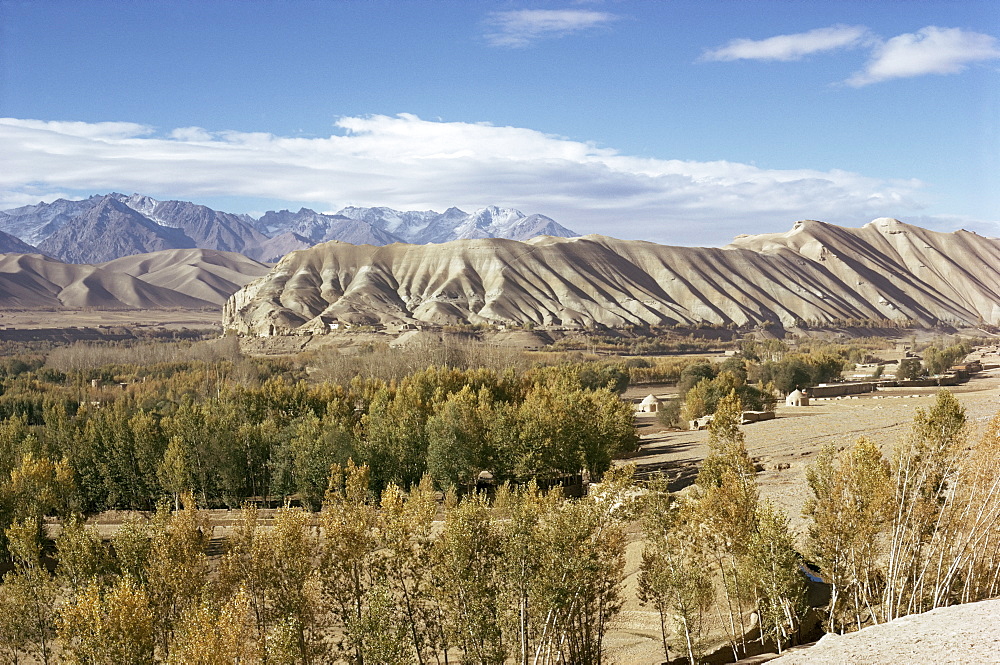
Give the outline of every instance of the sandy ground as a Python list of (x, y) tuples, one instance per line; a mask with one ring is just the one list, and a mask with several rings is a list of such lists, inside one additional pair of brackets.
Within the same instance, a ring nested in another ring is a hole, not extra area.
[(768, 661), (775, 665), (904, 665), (922, 664), (949, 665), (983, 665), (1000, 663), (1000, 600), (990, 600), (934, 610), (923, 614), (906, 616), (888, 623), (870, 627), (844, 635), (827, 635), (811, 648)]

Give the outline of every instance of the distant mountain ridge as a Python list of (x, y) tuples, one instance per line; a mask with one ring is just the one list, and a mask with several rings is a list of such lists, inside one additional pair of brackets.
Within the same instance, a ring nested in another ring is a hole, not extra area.
[(360, 324), (409, 322), (431, 324), (535, 324), (568, 327), (693, 324), (750, 326), (762, 324), (800, 325), (805, 322), (834, 325), (844, 321), (890, 321), (919, 326), (1000, 324), (1000, 241), (965, 231), (938, 233), (882, 217), (860, 228), (846, 228), (815, 221), (799, 221), (786, 233), (741, 237), (725, 248), (675, 247), (594, 235), (570, 239), (545, 236), (522, 242), (496, 238), (454, 241), (443, 245), (395, 245), (379, 248), (329, 242), (287, 255), (268, 274), (237, 291), (223, 310), (224, 327), (249, 334), (270, 335), (322, 328), (321, 322), (337, 320)]
[[(542, 215), (526, 215), (514, 209), (491, 206), (469, 213), (451, 207), (442, 214), (433, 211), (405, 212), (382, 207), (370, 208), (347, 207), (335, 214), (318, 213), (310, 209), (270, 211), (256, 220), (249, 216), (216, 211), (208, 207), (184, 201), (160, 201), (144, 195), (112, 193), (77, 201), (62, 200), (0, 211), (0, 230), (26, 244), (10, 251), (38, 251), (58, 259), (76, 263), (102, 262), (125, 256), (169, 249), (201, 248), (240, 253), (259, 261), (274, 262), (289, 252), (334, 240), (353, 244), (386, 245), (398, 242), (423, 244), (445, 242), (458, 239), (495, 237), (522, 240), (541, 235), (571, 237), (577, 234)], [(0, 252), (6, 246), (0, 235)]]

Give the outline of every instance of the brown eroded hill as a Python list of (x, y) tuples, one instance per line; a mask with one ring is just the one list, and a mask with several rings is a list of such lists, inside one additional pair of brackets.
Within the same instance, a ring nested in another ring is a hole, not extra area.
[(525, 242), (498, 239), (464, 240), (429, 246), (397, 244), (380, 247), (332, 242), (288, 254), (266, 275), (238, 291), (224, 307), (224, 326), (252, 334), (288, 333), (301, 326), (315, 327), (319, 317), (361, 323), (409, 321), (443, 324), (484, 322), (567, 326), (700, 323), (751, 325), (768, 322), (792, 325), (802, 321), (833, 323), (847, 319), (893, 320), (927, 326), (1000, 321), (1000, 241), (964, 231), (940, 233), (881, 218), (859, 228), (844, 228), (815, 221), (797, 222), (788, 233), (741, 237), (725, 248), (676, 247), (597, 236), (574, 238), (539, 237)]
[(131, 275), (147, 283), (206, 301), (220, 308), (230, 296), (250, 281), (260, 277), (269, 271), (269, 267), (238, 253), (203, 249), (176, 249), (124, 257), (98, 265), (102, 270)]
[(98, 265), (70, 264), (36, 254), (0, 254), (0, 309), (60, 309), (64, 308), (127, 309), (197, 309), (220, 307), (232, 293), (251, 280), (267, 272), (267, 267), (238, 254), (208, 250), (187, 249), (164, 251), (126, 257)]

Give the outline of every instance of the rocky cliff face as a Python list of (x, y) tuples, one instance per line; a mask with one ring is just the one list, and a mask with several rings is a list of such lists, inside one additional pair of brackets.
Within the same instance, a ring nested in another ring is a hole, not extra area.
[(224, 325), (250, 334), (287, 333), (323, 317), (359, 322), (419, 321), (436, 324), (485, 322), (566, 326), (699, 323), (747, 325), (769, 322), (793, 325), (800, 321), (833, 322), (848, 319), (911, 321), (925, 327), (947, 322), (975, 325), (978, 321), (1000, 322), (1000, 242), (966, 232), (936, 233), (883, 218), (856, 230), (811, 221), (799, 222), (787, 233), (741, 238), (726, 248), (685, 248), (594, 236), (572, 239), (543, 237), (524, 242), (496, 239), (467, 240), (429, 246), (397, 244), (379, 248), (328, 243), (289, 254), (267, 275), (237, 292), (224, 308)]
[(96, 263), (124, 256), (170, 249), (196, 247), (195, 241), (179, 229), (163, 226), (154, 222), (126, 205), (109, 196), (102, 199), (89, 211), (65, 224), (39, 244), (38, 249), (47, 255), (72, 263)]

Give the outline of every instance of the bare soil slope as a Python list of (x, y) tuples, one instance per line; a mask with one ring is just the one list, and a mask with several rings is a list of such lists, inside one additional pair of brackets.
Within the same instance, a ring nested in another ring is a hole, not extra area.
[(905, 616), (890, 622), (844, 635), (827, 634), (814, 647), (769, 661), (773, 665), (911, 665), (917, 663), (932, 663), (938, 665), (980, 665), (1000, 663), (1000, 599), (936, 609), (922, 614)]
[(267, 267), (241, 255), (210, 250), (174, 250), (131, 256), (98, 265), (71, 264), (37, 254), (0, 254), (0, 309), (185, 309), (219, 308), (233, 292), (249, 281), (267, 272)]
[(455, 241), (435, 246), (396, 244), (380, 247), (332, 242), (286, 255), (269, 274), (238, 291), (224, 308), (224, 326), (256, 334), (289, 332), (321, 316), (362, 323), (413, 321), (440, 324), (488, 322), (569, 326), (698, 323), (749, 325), (774, 321), (790, 327), (800, 321), (833, 322), (846, 319), (909, 320), (922, 324), (1000, 322), (1000, 242), (967, 232), (938, 233), (882, 218), (856, 230), (811, 221), (799, 222), (787, 233), (741, 238), (726, 248), (687, 248), (593, 236), (572, 239), (541, 237), (524, 242), (494, 239)]
[(234, 293), (250, 281), (260, 277), (269, 271), (269, 267), (238, 253), (203, 249), (176, 249), (124, 257), (96, 266), (105, 271), (131, 275), (147, 283), (198, 298), (220, 307)]

